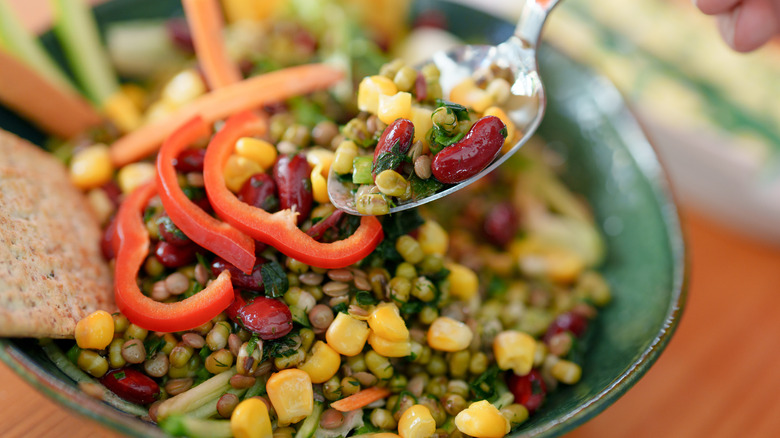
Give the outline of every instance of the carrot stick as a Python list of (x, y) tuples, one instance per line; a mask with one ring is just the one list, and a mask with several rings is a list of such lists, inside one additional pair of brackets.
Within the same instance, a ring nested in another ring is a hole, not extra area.
[(343, 76), (342, 72), (323, 64), (308, 64), (280, 70), (247, 79), (214, 91), (202, 96), (165, 118), (145, 125), (114, 142), (110, 148), (111, 159), (117, 167), (136, 161), (153, 153), (158, 149), (163, 140), (185, 122), (195, 116), (200, 115), (206, 123), (211, 123), (228, 117), (233, 114), (331, 86)]
[(385, 388), (377, 387), (372, 387), (360, 391), (343, 399), (336, 401), (330, 404), (330, 407), (341, 412), (347, 412), (360, 409), (376, 401), (384, 398), (390, 395), (391, 391)]
[(183, 0), (182, 2), (193, 39), (195, 49), (200, 66), (204, 74), (209, 87), (213, 90), (238, 82), (242, 79), (238, 66), (231, 60), (226, 52), (222, 33), (223, 27), (222, 14), (218, 0)]
[(101, 117), (86, 101), (74, 92), (70, 92), (63, 87), (56, 86), (44, 78), (34, 70), (8, 53), (0, 50), (0, 85), (0, 101), (13, 110), (29, 120), (45, 131), (56, 136), (64, 138), (70, 138), (82, 132), (89, 127), (101, 122)]

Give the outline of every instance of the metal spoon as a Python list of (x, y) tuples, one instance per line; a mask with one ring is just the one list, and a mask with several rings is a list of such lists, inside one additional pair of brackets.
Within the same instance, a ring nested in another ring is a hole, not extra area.
[[(427, 197), (403, 203), (389, 209), (389, 214), (412, 208), (444, 197), (467, 186), (491, 172), (521, 148), (535, 132), (541, 122), (546, 106), (546, 97), (544, 87), (538, 73), (538, 66), (536, 53), (543, 25), (551, 11), (560, 0), (524, 0), (519, 20), (514, 33), (508, 40), (496, 46), (478, 45), (464, 45), (434, 54), (430, 60), (421, 64), (434, 63), (440, 70), (440, 80), (444, 96), (448, 96), (453, 87), (480, 70), (487, 69), (494, 65), (511, 71), (515, 81), (511, 84), (511, 97), (502, 107), (523, 135), (513, 147), (505, 152), (500, 152), (491, 164), (477, 174), (466, 180)], [(354, 215), (363, 215), (356, 210), (355, 203), (354, 186), (350, 183), (343, 183), (331, 168), (328, 179), (328, 193), (332, 204), (337, 208)]]

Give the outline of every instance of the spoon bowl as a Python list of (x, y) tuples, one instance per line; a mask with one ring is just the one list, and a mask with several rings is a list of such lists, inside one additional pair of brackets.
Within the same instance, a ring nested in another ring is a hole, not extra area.
[[(393, 213), (413, 208), (444, 197), (471, 184), (494, 170), (522, 147), (536, 131), (542, 120), (546, 106), (546, 97), (544, 87), (538, 72), (537, 50), (543, 24), (550, 13), (559, 0), (524, 0), (519, 21), (512, 36), (500, 45), (461, 45), (446, 51), (438, 52), (420, 66), (432, 63), (439, 69), (443, 95), (448, 96), (452, 88), (466, 79), (495, 67), (510, 72), (512, 79), (509, 98), (501, 106), (520, 133), (519, 139), (511, 148), (503, 147), (490, 164), (475, 175), (426, 197), (413, 199), (391, 207), (387, 213)], [(328, 192), (331, 203), (337, 208), (353, 215), (366, 215), (356, 210), (355, 189), (357, 185), (342, 181), (332, 168), (328, 177)]]

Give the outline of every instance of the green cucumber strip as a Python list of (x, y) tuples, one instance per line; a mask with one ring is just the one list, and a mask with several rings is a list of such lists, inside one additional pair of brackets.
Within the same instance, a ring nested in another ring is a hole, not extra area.
[(118, 90), (119, 84), (118, 80), (101, 41), (96, 22), (90, 8), (85, 4), (84, 0), (53, 0), (55, 15), (54, 31), (65, 52), (68, 61), (79, 83), (84, 90), (88, 98), (96, 104), (102, 106)]
[(373, 164), (373, 157), (369, 156), (365, 156), (363, 157), (355, 157), (353, 160), (353, 165), (352, 182), (356, 184), (373, 184), (373, 179), (371, 171)]
[(315, 400), (312, 414), (307, 417), (302, 424), (300, 428), (294, 438), (310, 438), (313, 436), (319, 425), (321, 415), (324, 409), (324, 403)]
[(228, 438), (233, 436), (229, 420), (212, 420), (196, 418), (190, 416), (180, 415), (174, 415), (164, 419), (159, 424), (160, 428), (167, 433), (173, 436), (182, 436), (192, 438)]
[(26, 29), (17, 15), (6, 0), (0, 0), (0, 47), (19, 58), (59, 88), (72, 92), (77, 92), (75, 86), (50, 57), (37, 38)]

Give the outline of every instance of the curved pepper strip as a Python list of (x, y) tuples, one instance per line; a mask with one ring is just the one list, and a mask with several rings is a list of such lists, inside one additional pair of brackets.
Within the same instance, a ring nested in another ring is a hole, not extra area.
[(120, 243), (116, 260), (115, 277), (115, 301), (120, 311), (134, 324), (148, 330), (164, 332), (172, 332), (189, 330), (208, 322), (228, 307), (235, 300), (229, 272), (225, 270), (202, 291), (179, 302), (169, 303), (158, 302), (144, 295), (137, 284), (138, 273), (148, 254), (150, 245), (149, 236), (143, 222), (143, 213), (148, 201), (157, 193), (154, 181), (138, 188), (127, 197), (120, 207), (117, 218), (117, 233)]
[(234, 148), (236, 141), (243, 136), (264, 134), (265, 125), (255, 114), (244, 112), (236, 115), (227, 120), (224, 126), (212, 139), (207, 149), (204, 165), (204, 180), (208, 197), (217, 215), (228, 223), (259, 241), (270, 245), (286, 255), (311, 266), (329, 269), (342, 268), (357, 262), (371, 253), (381, 241), (383, 237), (382, 227), (378, 219), (372, 216), (363, 216), (359, 227), (354, 234), (345, 239), (331, 243), (323, 243), (317, 241), (296, 226), (296, 213), (287, 209), (272, 214), (241, 201), (226, 188), (223, 170)]
[(157, 185), (161, 201), (168, 215), (177, 227), (194, 242), (226, 260), (247, 274), (252, 272), (255, 262), (255, 244), (252, 238), (227, 224), (216, 219), (204, 211), (186, 196), (179, 185), (173, 161), (177, 157), (195, 141), (210, 134), (210, 129), (200, 116), (195, 116), (166, 139), (157, 157)]

